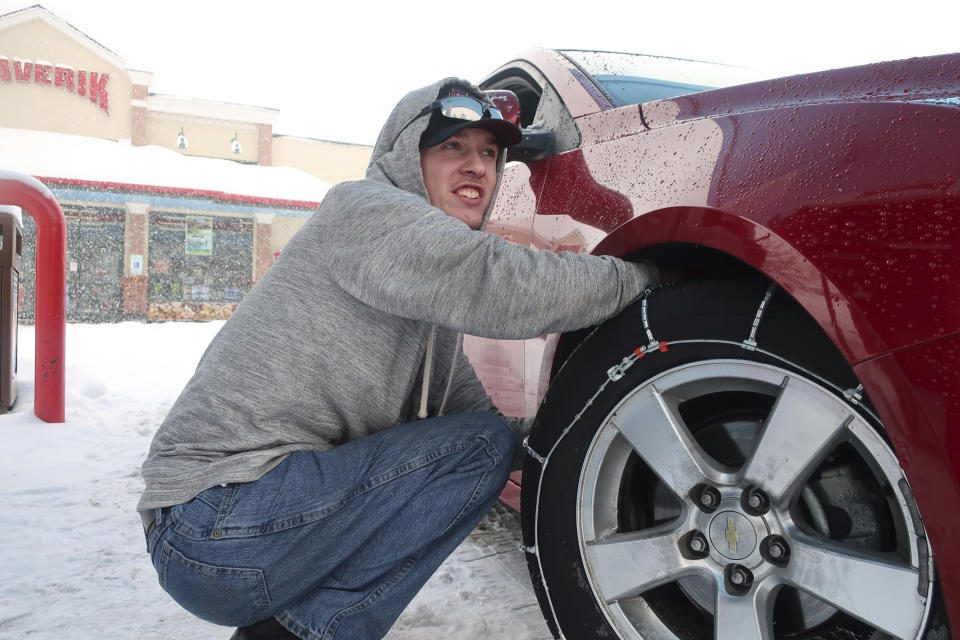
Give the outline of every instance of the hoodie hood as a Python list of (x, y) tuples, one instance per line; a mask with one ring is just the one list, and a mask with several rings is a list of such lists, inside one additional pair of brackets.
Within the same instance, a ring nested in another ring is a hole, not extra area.
[[(394, 108), (380, 132), (366, 172), (367, 179), (385, 182), (421, 197), (429, 203), (429, 198), (424, 182), (420, 160), (420, 140), (430, 121), (430, 113), (426, 114), (411, 121), (423, 108), (436, 100), (450, 87), (455, 85), (468, 90), (470, 95), (485, 102), (489, 102), (476, 86), (463, 79), (448, 77), (428, 86), (409, 92)], [(433, 354), (437, 327), (431, 327), (425, 353), (418, 415), (421, 419), (427, 417), (428, 394), (433, 364)], [(497, 159), (497, 176), (489, 204), (483, 215), (480, 230), (484, 229), (489, 219), (501, 183), (506, 153), (501, 151)], [(445, 405), (459, 350), (459, 335), (451, 357), (451, 371), (441, 405)]]
[[(490, 102), (477, 87), (468, 81), (454, 77), (448, 77), (428, 86), (409, 92), (396, 105), (382, 128), (375, 145), (366, 173), (366, 178), (387, 183), (419, 196), (429, 202), (421, 168), (419, 142), (430, 121), (430, 113), (411, 121), (424, 107), (437, 99), (446, 88), (455, 85), (469, 90), (470, 95), (485, 102)], [(484, 213), (481, 230), (485, 227), (493, 207), (501, 183), (507, 150), (502, 150), (497, 159), (497, 177), (490, 203)]]

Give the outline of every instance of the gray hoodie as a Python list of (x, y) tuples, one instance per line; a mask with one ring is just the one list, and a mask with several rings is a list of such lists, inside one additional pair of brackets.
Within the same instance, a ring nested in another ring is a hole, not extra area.
[[(419, 139), (429, 120), (427, 115), (399, 130), (453, 78), (405, 95), (382, 128), (365, 179), (333, 186), (311, 218), (290, 241), (275, 264), (253, 288), (208, 347), (193, 376), (158, 429), (142, 468), (146, 487), (138, 506), (140, 510), (183, 503), (214, 484), (255, 481), (294, 451), (328, 449), (417, 418), (424, 380), (428, 380), (425, 401), (427, 415), (448, 414), (496, 410), (459, 347), (460, 333), (503, 339), (519, 339), (595, 325), (630, 304), (655, 277), (654, 269), (613, 258), (533, 250), (476, 230), (429, 204), (419, 162)], [(498, 186), (503, 166), (503, 153), (498, 164)]]

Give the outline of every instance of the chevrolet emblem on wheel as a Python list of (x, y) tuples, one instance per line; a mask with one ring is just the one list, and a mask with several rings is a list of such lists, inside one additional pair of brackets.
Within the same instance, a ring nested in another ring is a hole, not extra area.
[(739, 539), (739, 535), (733, 518), (728, 518), (727, 521), (726, 538), (729, 550), (733, 553), (737, 553), (737, 543)]

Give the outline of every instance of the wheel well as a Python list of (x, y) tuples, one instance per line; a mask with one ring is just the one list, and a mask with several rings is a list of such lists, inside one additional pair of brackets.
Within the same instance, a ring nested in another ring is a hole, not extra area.
[[(682, 273), (684, 278), (701, 278), (706, 277), (745, 280), (743, 281), (770, 280), (764, 274), (734, 257), (721, 251), (702, 245), (687, 243), (665, 243), (642, 248), (621, 257), (629, 261), (648, 260), (659, 266), (668, 268), (673, 272)], [(565, 361), (581, 342), (593, 331), (593, 326), (564, 334), (559, 338), (551, 368), (551, 381)]]

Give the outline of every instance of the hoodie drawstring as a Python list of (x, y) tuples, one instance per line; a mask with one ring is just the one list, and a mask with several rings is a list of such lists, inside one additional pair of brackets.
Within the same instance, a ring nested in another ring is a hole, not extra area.
[[(435, 326), (432, 326), (428, 339), (425, 357), (423, 380), (422, 385), (419, 410), (417, 415), (419, 419), (424, 419), (428, 417), (427, 405), (428, 393), (432, 368), (432, 359), (435, 340)], [(437, 416), (443, 416), (451, 387), (463, 335), (457, 334), (447, 381), (439, 410)]]
[(463, 335), (458, 333), (453, 352), (450, 369), (446, 386), (438, 414), (438, 416), (444, 415), (445, 406), (448, 398), (457, 362), (457, 358), (460, 351), (460, 348)]
[(420, 407), (418, 413), (418, 418), (423, 419), (427, 418), (427, 401), (432, 365), (432, 360), (435, 336), (435, 326), (431, 326), (430, 333), (428, 339), (425, 357), (423, 379), (420, 402)]

